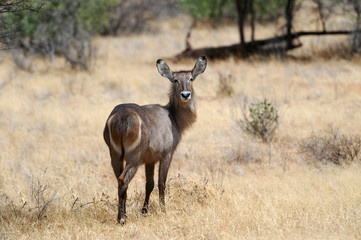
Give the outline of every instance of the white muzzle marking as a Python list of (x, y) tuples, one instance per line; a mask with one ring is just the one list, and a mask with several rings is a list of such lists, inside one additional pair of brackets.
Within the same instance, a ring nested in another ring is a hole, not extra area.
[(181, 95), (181, 100), (186, 102), (190, 100), (191, 100), (191, 92), (189, 91), (182, 91), (180, 95)]

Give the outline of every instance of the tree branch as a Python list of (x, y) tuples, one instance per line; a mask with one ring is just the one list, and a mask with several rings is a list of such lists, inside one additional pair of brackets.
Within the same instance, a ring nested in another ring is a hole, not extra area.
[[(212, 59), (223, 59), (232, 56), (243, 58), (258, 52), (262, 53), (262, 47), (267, 45), (281, 43), (289, 40), (289, 38), (294, 39), (298, 38), (302, 36), (313, 36), (336, 35), (347, 35), (352, 34), (358, 31), (339, 30), (337, 31), (302, 31), (289, 34), (291, 35), (286, 34), (281, 36), (260, 40), (256, 40), (252, 42), (246, 42), (244, 48), (239, 44), (217, 47), (207, 47), (203, 48), (186, 50), (182, 52), (175, 56), (175, 59), (200, 57), (198, 56), (204, 55)], [(295, 45), (285, 48), (285, 51), (297, 48), (303, 45), (302, 44)]]

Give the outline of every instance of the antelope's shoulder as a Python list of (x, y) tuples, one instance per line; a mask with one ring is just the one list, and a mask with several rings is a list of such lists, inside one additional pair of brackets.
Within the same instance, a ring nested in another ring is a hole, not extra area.
[(144, 109), (149, 120), (153, 122), (156, 121), (156, 122), (161, 121), (169, 121), (170, 124), (169, 112), (168, 109), (163, 106), (156, 104), (151, 104), (149, 105), (145, 105), (141, 107)]
[(172, 123), (169, 117), (169, 111), (164, 107), (160, 105), (146, 105), (142, 106), (146, 111), (149, 123), (151, 135), (150, 143), (150, 147), (153, 151), (158, 152), (172, 147), (173, 142)]

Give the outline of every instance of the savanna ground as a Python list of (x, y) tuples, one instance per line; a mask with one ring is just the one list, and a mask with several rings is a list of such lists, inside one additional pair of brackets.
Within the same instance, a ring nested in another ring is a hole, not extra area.
[[(181, 18), (155, 26), (157, 33), (144, 33), (140, 35), (96, 39), (96, 59), (90, 72), (73, 70), (58, 58), (52, 63), (36, 58), (30, 65), (31, 72), (17, 69), (8, 52), (1, 52), (0, 71), (0, 239), (253, 239), (361, 239), (361, 183), (360, 164), (327, 165), (309, 164), (298, 146), (312, 135), (321, 134), (332, 127), (348, 136), (361, 132), (361, 61), (357, 58), (345, 60), (334, 57), (327, 44), (334, 39), (322, 38), (306, 39), (304, 47), (294, 54), (312, 55), (316, 45), (329, 57), (312, 58), (308, 61), (284, 61), (274, 58), (266, 59), (210, 61), (205, 73), (195, 80), (198, 116), (197, 122), (184, 136), (174, 156), (168, 177), (166, 199), (167, 213), (160, 211), (156, 187), (151, 197), (149, 215), (140, 214), (145, 192), (144, 167), (141, 167), (129, 187), (127, 206), (127, 224), (123, 227), (117, 223), (117, 183), (112, 171), (107, 148), (103, 140), (102, 133), (106, 118), (115, 105), (126, 102), (135, 102), (139, 104), (158, 103), (166, 104), (170, 82), (157, 73), (155, 62), (158, 58), (172, 57), (184, 48), (184, 32), (190, 19)], [(270, 153), (269, 146), (243, 132), (237, 123), (242, 117), (242, 107), (245, 101), (259, 101), (267, 98), (279, 108), (281, 122)], [(214, 30), (204, 26), (194, 30), (191, 41), (195, 47), (233, 43), (239, 41), (236, 25)], [(218, 89), (220, 76), (232, 75), (231, 85), (235, 94), (223, 96)], [(176, 63), (167, 61), (172, 69), (179, 70), (192, 68), (196, 59)], [(261, 33), (266, 36), (273, 33), (272, 26), (266, 26)]]

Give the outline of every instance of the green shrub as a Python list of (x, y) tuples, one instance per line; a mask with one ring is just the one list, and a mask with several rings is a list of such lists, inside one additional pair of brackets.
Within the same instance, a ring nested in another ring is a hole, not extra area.
[(109, 12), (112, 7), (119, 3), (120, 0), (92, 0), (88, 1), (82, 0), (51, 0), (47, 1), (43, 0), (26, 0), (27, 6), (21, 11), (16, 11), (16, 7), (1, 15), (1, 20), (6, 26), (9, 33), (13, 32), (14, 36), (2, 40), (10, 45), (21, 46), (24, 51), (34, 54), (39, 54), (53, 58), (55, 54), (62, 56), (70, 63), (72, 67), (79, 67), (84, 69), (88, 69), (92, 55), (91, 34), (104, 32), (109, 26)]
[(110, 24), (109, 29), (104, 33), (112, 35), (126, 34), (144, 31), (149, 27), (146, 23), (151, 20), (156, 19), (158, 15), (170, 14), (170, 9), (174, 8), (175, 3), (171, 1), (163, 0), (121, 0), (119, 4), (111, 10), (110, 19)]
[(249, 110), (248, 114), (244, 108), (243, 115), (244, 119), (240, 121), (242, 129), (248, 133), (257, 137), (259, 137), (265, 142), (270, 142), (276, 130), (279, 125), (279, 117), (277, 109), (273, 105), (273, 104), (266, 99), (263, 101), (255, 103), (251, 103), (248, 109)]
[(287, 0), (272, 0), (268, 1), (260, 0), (254, 0), (254, 9), (256, 13), (256, 19), (261, 22), (272, 21), (283, 15), (285, 11), (285, 8), (287, 4)]
[(82, 0), (76, 0), (80, 2), (81, 6), (80, 6), (78, 14), (79, 19), (87, 30), (92, 33), (101, 34), (107, 32), (110, 26), (110, 17), (112, 10), (123, 0), (92, 0), (88, 1)]
[(209, 19), (217, 21), (220, 17), (224, 16), (229, 17), (236, 18), (235, 4), (233, 0), (198, 0), (194, 1), (190, 0), (179, 0), (179, 4), (181, 8), (182, 8), (196, 18), (200, 18)]
[(109, 26), (110, 11), (117, 5), (118, 5), (121, 0), (88, 0), (90, 1), (82, 0), (51, 0), (47, 1), (43, 0), (27, 0), (27, 5), (25, 11), (9, 11), (5, 16), (9, 23), (15, 25), (19, 28), (21, 36), (25, 37), (33, 37), (39, 25), (46, 23), (51, 24), (57, 17), (57, 13), (61, 13), (61, 17), (66, 19), (70, 17), (67, 13), (71, 13), (74, 20), (86, 30), (92, 33), (103, 33)]
[[(236, 19), (237, 15), (235, 0), (179, 0), (179, 5), (185, 10), (195, 17), (209, 19), (217, 21), (222, 17), (226, 17)], [(254, 0), (254, 5), (255, 17), (257, 21), (271, 21), (276, 19), (282, 15), (285, 11), (287, 0), (272, 0), (268, 1), (258, 0)]]

